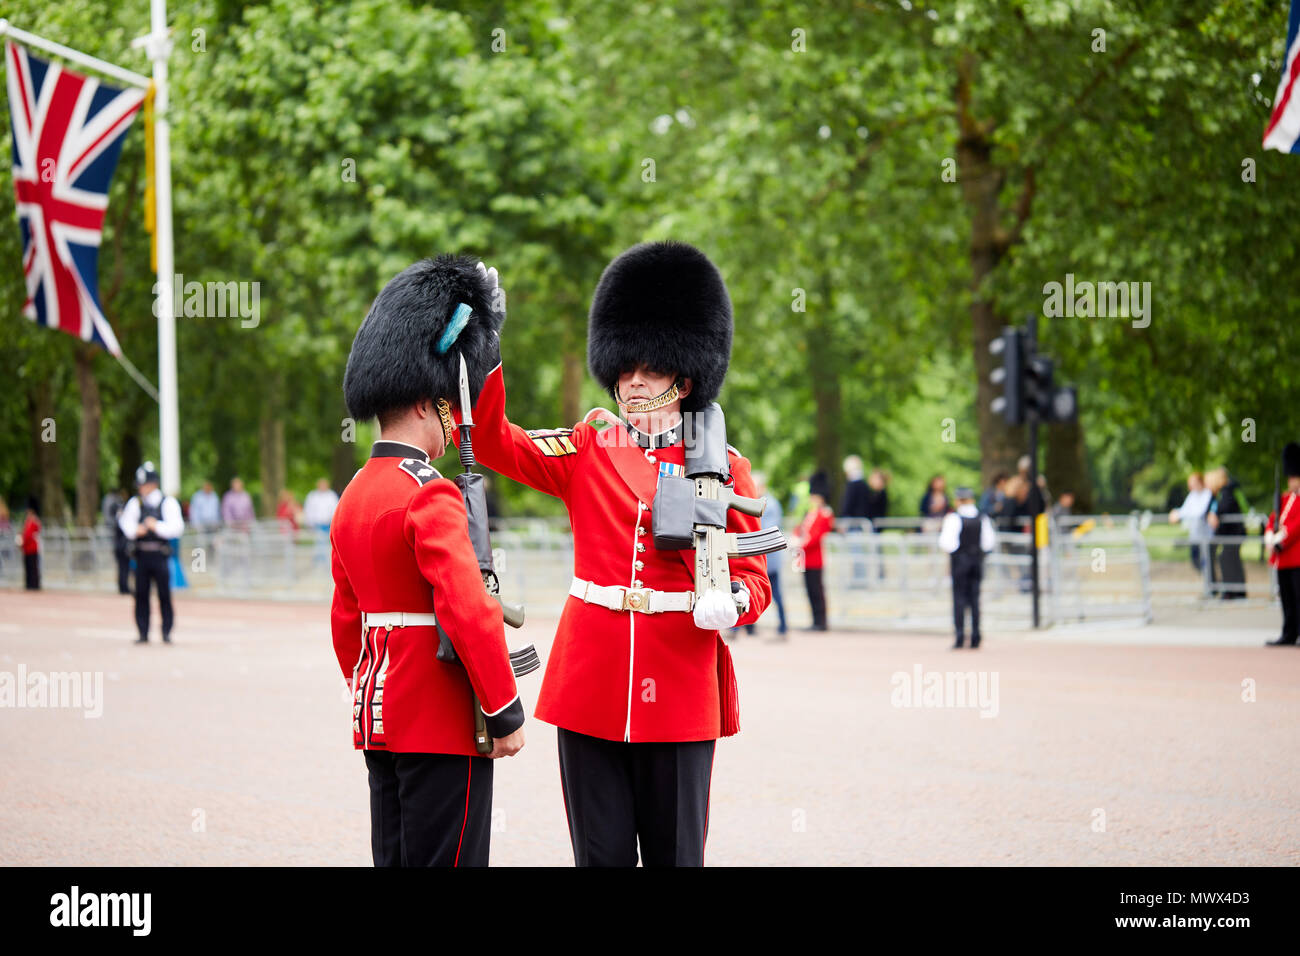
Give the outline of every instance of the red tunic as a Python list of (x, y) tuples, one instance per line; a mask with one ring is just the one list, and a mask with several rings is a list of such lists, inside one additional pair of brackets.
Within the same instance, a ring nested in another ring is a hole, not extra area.
[(35, 515), (29, 512), (26, 518), (21, 532), (22, 536), (21, 550), (24, 555), (33, 555), (39, 553), (39, 536), (41, 529), (41, 522)]
[[(716, 740), (723, 732), (722, 710), (732, 689), (729, 652), (716, 630), (700, 630), (688, 611), (649, 613), (612, 610), (570, 595), (563, 610), (535, 711), (536, 718), (578, 733), (621, 742)], [(649, 530), (659, 464), (684, 464), (684, 449), (680, 444), (648, 453), (635, 446), (611, 447), (616, 425), (599, 432), (590, 425), (529, 433), (507, 421), (502, 368), (498, 366), (488, 377), (474, 410), (473, 444), (477, 460), (493, 471), (565, 501), (573, 531), (575, 577), (598, 585), (636, 587), (671, 592), (694, 591), (693, 552), (656, 550)], [(755, 622), (772, 598), (764, 556), (731, 559), (731, 577), (748, 587), (752, 603), (738, 623)], [(748, 461), (733, 453), (729, 458), (736, 493), (754, 497)], [(756, 531), (760, 520), (731, 511), (728, 520), (728, 531)], [(636, 489), (629, 485), (612, 456), (618, 456), (626, 472), (636, 471)]]
[[(1279, 569), (1300, 568), (1300, 492), (1285, 492), (1281, 498), (1281, 513), (1282, 517), (1280, 527), (1286, 531), (1281, 554), (1271, 551), (1268, 559), (1270, 564)], [(1265, 529), (1272, 531), (1277, 529), (1277, 515), (1275, 511), (1269, 518)]]
[[(524, 723), (504, 636), (501, 607), (485, 590), (469, 536), (463, 499), (455, 483), (436, 474), (423, 451), (402, 443), (378, 441), (369, 460), (343, 491), (330, 530), (334, 592), (331, 616), (334, 648), (343, 673), (351, 682), (354, 699), (354, 747), (398, 752), (476, 755), (471, 692), (478, 694), (492, 736), (503, 737)], [(434, 612), (464, 664), (437, 661), (438, 633), (434, 625), (362, 629), (362, 612)]]
[(803, 547), (804, 557), (804, 568), (809, 569), (821, 569), (824, 565), (822, 546), (821, 541), (832, 528), (833, 514), (828, 507), (823, 506), (815, 511), (809, 511), (801, 522), (796, 531), (796, 536), (800, 539), (807, 539)]

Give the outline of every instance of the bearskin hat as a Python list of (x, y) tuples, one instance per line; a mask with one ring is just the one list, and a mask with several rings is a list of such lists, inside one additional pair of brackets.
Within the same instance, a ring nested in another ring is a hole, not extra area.
[(809, 494), (819, 495), (824, 499), (828, 499), (830, 495), (830, 485), (828, 477), (825, 471), (818, 470), (809, 479)]
[(732, 307), (726, 286), (715, 265), (700, 250), (682, 242), (664, 241), (639, 244), (623, 252), (606, 267), (594, 293), (588, 325), (588, 366), (594, 378), (613, 395), (620, 375), (643, 364), (660, 373), (673, 373), (692, 380), (692, 391), (681, 403), (684, 411), (697, 411), (713, 401), (720, 392), (729, 362), (733, 333)]
[(441, 255), (416, 262), (391, 279), (377, 296), (354, 338), (344, 377), (344, 396), (350, 414), (360, 422), (431, 399), (445, 399), (454, 406), (459, 406), (459, 355), (465, 355), (472, 400), (476, 400), (487, 375), (499, 362), (498, 333), (505, 320), (504, 312), (494, 311), (493, 294), (486, 277), (477, 269), (477, 260), (463, 256)]
[(1300, 445), (1295, 442), (1290, 442), (1284, 447), (1282, 455), (1282, 464), (1284, 473), (1286, 477), (1293, 477), (1300, 476)]

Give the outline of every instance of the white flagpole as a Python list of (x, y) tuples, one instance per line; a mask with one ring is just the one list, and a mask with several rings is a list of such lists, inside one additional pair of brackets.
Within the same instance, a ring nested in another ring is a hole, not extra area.
[(168, 495), (180, 494), (180, 474), (178, 392), (174, 303), (174, 269), (169, 128), (168, 60), (172, 45), (168, 33), (165, 0), (151, 0), (151, 33), (145, 41), (153, 66), (154, 98), (155, 236), (157, 257), (158, 319), (159, 402), (161, 469), (161, 490)]
[(66, 46), (12, 26), (6, 19), (0, 19), (0, 36), (7, 36), (25, 45), (38, 48), (61, 57), (69, 61), (99, 72), (134, 86), (146, 89), (150, 82), (148, 78), (139, 74)]

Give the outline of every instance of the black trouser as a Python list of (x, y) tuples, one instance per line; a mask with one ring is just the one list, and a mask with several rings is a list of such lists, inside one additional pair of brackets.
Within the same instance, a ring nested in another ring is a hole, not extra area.
[(118, 585), (120, 594), (128, 594), (132, 593), (130, 586), (130, 556), (124, 544), (122, 547), (116, 547), (114, 552), (118, 570)]
[(702, 866), (708, 823), (709, 794), (715, 741), (627, 743), (596, 738), (560, 728), (557, 734), (562, 787), (576, 866), (637, 866), (639, 840), (641, 860), (645, 866)]
[(35, 554), (24, 554), (25, 588), (28, 590), (40, 590), (40, 572), (39, 553)]
[(978, 565), (969, 566), (953, 565), (952, 570), (952, 589), (956, 643), (960, 647), (964, 641), (964, 632), (965, 612), (969, 608), (971, 624), (971, 647), (978, 647), (980, 642), (979, 605), (982, 568)]
[(173, 623), (173, 609), (170, 591), (170, 574), (167, 555), (161, 551), (136, 550), (135, 620), (140, 637), (147, 638), (150, 624), (150, 581), (154, 582), (157, 586), (162, 625), (162, 633), (165, 638), (170, 634)]
[(1241, 544), (1225, 544), (1215, 549), (1218, 553), (1218, 577), (1221, 587), (1212, 590), (1226, 598), (1245, 598), (1245, 571), (1240, 555)]
[(805, 568), (805, 584), (811, 608), (813, 620), (813, 625), (816, 629), (825, 630), (827, 626), (827, 613), (821, 568)]
[(1277, 570), (1278, 589), (1283, 611), (1283, 622), (1281, 640), (1285, 643), (1296, 643), (1300, 635), (1300, 568), (1284, 568)]
[(415, 866), (488, 866), (492, 808), (493, 760), (487, 757), (366, 750), (365, 760), (369, 773), (373, 862), (376, 867)]

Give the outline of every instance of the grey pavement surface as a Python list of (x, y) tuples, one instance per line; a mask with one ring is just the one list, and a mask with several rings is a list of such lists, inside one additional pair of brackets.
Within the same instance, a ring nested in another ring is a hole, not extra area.
[[(980, 651), (952, 651), (947, 634), (793, 633), (788, 644), (766, 643), (770, 628), (734, 644), (741, 697), (742, 734), (719, 743), (714, 771), (707, 864), (1295, 865), (1300, 859), (1300, 649), (1259, 646), (1277, 631), (1274, 611), (1226, 627), (1209, 607), (1189, 619), (1124, 630), (989, 634)], [(331, 650), (326, 605), (178, 598), (174, 646), (154, 643), (135, 647), (130, 598), (93, 593), (0, 591), (0, 676), (84, 672), (102, 675), (102, 715), (87, 717), (81, 707), (0, 706), (0, 864), (369, 865), (368, 804), (363, 758), (350, 747), (349, 702)], [(497, 766), (492, 865), (571, 865), (552, 727), (529, 720), (525, 751)], [(535, 640), (545, 659), (555, 621), (535, 620), (509, 641)], [(526, 703), (535, 700), (540, 674), (521, 681)], [(986, 697), (963, 699), (957, 692), (982, 682)], [(950, 685), (947, 696), (920, 693), (934, 681)]]

